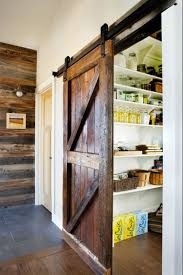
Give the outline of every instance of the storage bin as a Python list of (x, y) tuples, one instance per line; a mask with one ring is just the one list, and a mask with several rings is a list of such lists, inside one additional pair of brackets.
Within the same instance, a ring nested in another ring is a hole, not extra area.
[(139, 180), (138, 177), (134, 176), (129, 176), (127, 179), (113, 180), (113, 184), (114, 192), (126, 191), (129, 190), (136, 189), (138, 185)]
[(153, 169), (151, 170), (150, 179), (150, 183), (154, 185), (162, 185), (163, 183), (163, 171), (158, 169)]
[(144, 170), (135, 170), (131, 173), (135, 175), (134, 176), (138, 177), (138, 187), (143, 187), (147, 185), (148, 184), (149, 184), (150, 175), (150, 171)]

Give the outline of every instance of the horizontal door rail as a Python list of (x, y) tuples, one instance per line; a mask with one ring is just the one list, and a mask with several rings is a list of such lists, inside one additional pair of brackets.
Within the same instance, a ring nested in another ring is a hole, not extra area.
[[(149, 22), (154, 19), (159, 15), (165, 10), (174, 4), (176, 4), (176, 0), (142, 0), (128, 12), (118, 20), (109, 27), (107, 33), (105, 33), (105, 40), (114, 39), (115, 37), (129, 28), (130, 28), (136, 23), (141, 20), (149, 14), (151, 14), (151, 16), (149, 16)], [(103, 45), (104, 41), (103, 42), (104, 37), (103, 36), (99, 36), (95, 39), (75, 55), (69, 59), (69, 63), (65, 64), (64, 64), (58, 68), (57, 72), (53, 72), (54, 77), (59, 77), (66, 71), (68, 67), (72, 66), (74, 64), (87, 54), (98, 46)], [(108, 24), (104, 24), (101, 29), (102, 30), (104, 25), (105, 26)]]

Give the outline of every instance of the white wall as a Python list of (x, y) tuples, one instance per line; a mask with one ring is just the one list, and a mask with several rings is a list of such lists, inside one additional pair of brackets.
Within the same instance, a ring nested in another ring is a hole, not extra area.
[(66, 56), (72, 56), (100, 33), (100, 27), (105, 23), (111, 24), (129, 10), (134, 5), (140, 1), (138, 0), (68, 0), (66, 1), (60, 1), (60, 6), (51, 25), (43, 39), (38, 52), (38, 85), (40, 84), (49, 78), (53, 70), (57, 70), (58, 67), (63, 64)]
[(183, 243), (182, 234), (182, 154), (182, 0), (177, 0), (178, 5), (172, 7), (163, 13), (162, 19), (163, 39), (163, 64), (164, 86), (164, 181), (163, 204), (164, 211), (163, 218), (163, 275), (182, 275), (182, 241)]

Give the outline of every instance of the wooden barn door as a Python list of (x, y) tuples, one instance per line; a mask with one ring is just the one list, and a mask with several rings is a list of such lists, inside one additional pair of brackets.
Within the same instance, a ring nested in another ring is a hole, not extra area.
[(113, 100), (113, 48), (112, 41), (110, 40), (105, 43), (105, 55), (100, 46), (95, 49), (76, 63), (67, 69), (65, 76), (64, 89), (64, 233), (65, 239), (90, 266), (94, 270), (96, 274), (111, 274), (112, 250), (112, 206), (113, 202), (112, 173), (113, 166), (112, 147), (112, 122)]

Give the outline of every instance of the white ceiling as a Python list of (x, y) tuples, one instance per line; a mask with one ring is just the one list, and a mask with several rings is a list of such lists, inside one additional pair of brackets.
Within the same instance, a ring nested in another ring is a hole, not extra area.
[(55, 14), (59, 6), (60, 0), (0, 0), (0, 42), (36, 49), (39, 47), (40, 41), (51, 24)]

